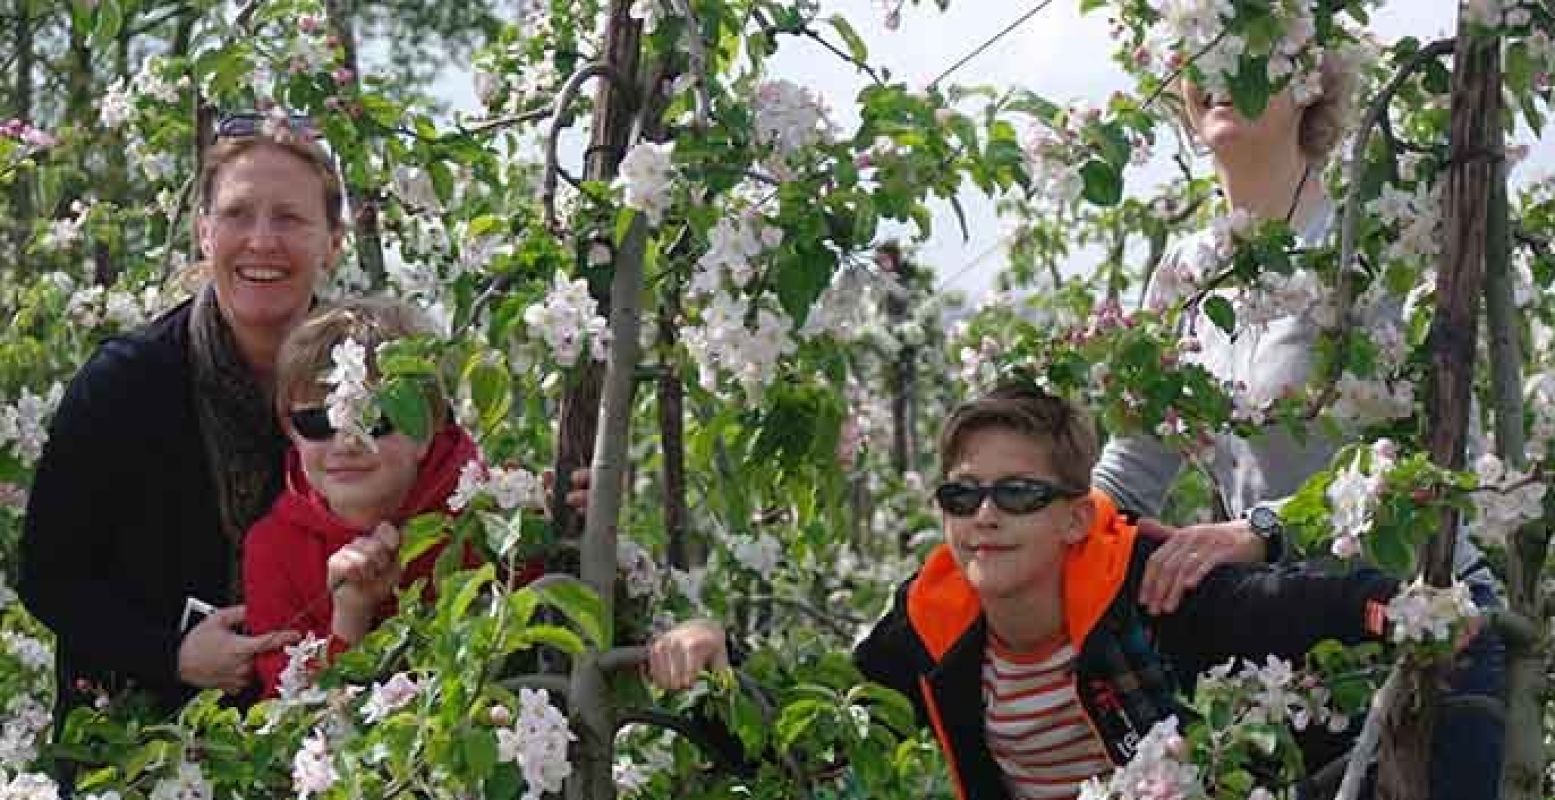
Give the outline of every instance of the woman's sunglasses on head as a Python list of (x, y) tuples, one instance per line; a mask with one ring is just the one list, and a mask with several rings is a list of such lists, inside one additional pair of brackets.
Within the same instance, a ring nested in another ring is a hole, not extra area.
[(963, 517), (974, 515), (990, 496), (995, 506), (1006, 513), (1025, 514), (1037, 512), (1059, 499), (1072, 499), (1084, 496), (1087, 492), (1058, 486), (1043, 480), (1020, 478), (1005, 478), (986, 485), (967, 480), (944, 481), (935, 489), (934, 496), (937, 503), (944, 512), (953, 516)]
[(292, 135), (309, 140), (320, 140), (320, 131), (310, 116), (301, 114), (290, 114), (283, 116), (265, 114), (257, 112), (242, 112), (224, 116), (216, 125), (215, 135), (217, 139), (230, 138), (243, 138), (275, 133), (278, 126), (284, 126)]
[[(329, 421), (327, 409), (322, 406), (290, 410), (288, 417), (292, 427), (301, 437), (308, 441), (317, 442), (329, 441), (334, 437), (336, 430)], [(380, 438), (394, 432), (394, 427), (386, 415), (380, 415), (379, 421), (367, 432), (375, 438)]]

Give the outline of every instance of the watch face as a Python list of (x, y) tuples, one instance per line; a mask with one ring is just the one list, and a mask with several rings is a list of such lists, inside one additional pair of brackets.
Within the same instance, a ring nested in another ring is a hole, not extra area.
[(1273, 510), (1267, 507), (1259, 506), (1251, 510), (1248, 517), (1250, 525), (1256, 533), (1267, 536), (1279, 527), (1279, 519)]

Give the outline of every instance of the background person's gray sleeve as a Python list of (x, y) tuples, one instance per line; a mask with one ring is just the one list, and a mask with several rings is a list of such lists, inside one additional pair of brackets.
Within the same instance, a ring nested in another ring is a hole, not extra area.
[(1182, 457), (1167, 447), (1158, 439), (1144, 435), (1110, 439), (1092, 472), (1093, 485), (1111, 497), (1121, 509), (1136, 512), (1142, 516), (1159, 517), (1168, 491), (1176, 479), (1182, 465)]

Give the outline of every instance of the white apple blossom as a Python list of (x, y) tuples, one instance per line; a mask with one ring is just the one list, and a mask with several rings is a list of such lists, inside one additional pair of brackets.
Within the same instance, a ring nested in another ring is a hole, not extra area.
[(546, 793), (559, 791), (572, 769), (568, 756), (569, 743), (577, 738), (570, 730), (566, 717), (550, 703), (547, 691), (521, 687), (520, 704), (516, 720), (512, 728), (497, 729), (499, 760), (517, 763), (526, 785), (523, 800), (538, 800)]
[(780, 79), (761, 83), (755, 90), (753, 126), (758, 143), (772, 145), (777, 156), (786, 157), (801, 149), (829, 140), (833, 128), (821, 99), (807, 89), (787, 80)]
[(52, 727), (53, 721), (50, 710), (32, 696), (19, 693), (6, 704), (3, 724), (0, 728), (0, 770), (21, 768), (33, 762), (39, 755), (42, 735)]
[(667, 16), (664, 4), (665, 0), (634, 0), (628, 11), (630, 16), (642, 22), (643, 34), (652, 34)]
[(1332, 415), (1338, 419), (1351, 421), (1363, 426), (1409, 417), (1414, 411), (1415, 398), (1412, 382), (1402, 380), (1390, 384), (1384, 380), (1360, 378), (1346, 370), (1335, 385), (1337, 396), (1331, 408)]
[(783, 558), (783, 548), (781, 542), (769, 534), (761, 533), (754, 535), (730, 535), (727, 540), (730, 551), (737, 563), (761, 576), (769, 581)]
[(24, 387), (15, 403), (0, 408), (0, 445), (11, 444), (24, 465), (31, 466), (39, 459), (48, 440), (48, 424), (63, 395), (63, 385), (55, 383), (41, 396)]
[(422, 687), (416, 680), (403, 672), (397, 672), (385, 683), (374, 682), (367, 702), (359, 709), (364, 723), (373, 724), (381, 721), (394, 712), (404, 707), (419, 695)]
[(321, 379), (323, 383), (332, 387), (325, 399), (328, 421), (335, 430), (354, 437), (376, 453), (376, 444), (367, 430), (369, 424), (365, 421), (372, 402), (372, 393), (366, 361), (366, 349), (351, 336), (331, 348), (332, 369)]
[(628, 757), (619, 755), (612, 766), (612, 775), (616, 788), (623, 796), (630, 797), (634, 796), (648, 785), (651, 775), (641, 766)]
[(665, 143), (642, 142), (632, 147), (620, 164), (619, 175), (614, 184), (624, 190), (623, 202), (628, 207), (642, 212), (653, 226), (659, 225), (671, 202), (673, 142)]
[(314, 684), (315, 671), (322, 666), (327, 655), (329, 639), (318, 638), (310, 632), (299, 643), (283, 648), (289, 660), (279, 675), (278, 687), (279, 703), (284, 706), (303, 706), (321, 703), (327, 695)]
[(542, 302), (529, 305), (522, 314), (525, 324), (538, 333), (549, 348), (555, 361), (564, 366), (574, 366), (582, 355), (584, 343), (588, 344), (591, 357), (600, 362), (606, 357), (609, 337), (608, 322), (597, 313), (598, 304), (589, 291), (588, 282), (582, 279), (570, 280), (561, 271), (554, 274), (552, 287)]
[(529, 509), (543, 508), (544, 502), (544, 491), (542, 482), (535, 474), (520, 467), (493, 467), (488, 469), (487, 489), (492, 495), (501, 509), (511, 511), (522, 508)]
[(9, 630), (0, 632), (0, 640), (4, 645), (5, 652), (27, 669), (42, 672), (50, 670), (54, 662), (53, 653), (47, 644), (40, 640), (16, 631)]
[(756, 272), (754, 260), (783, 244), (782, 230), (767, 224), (764, 219), (752, 214), (743, 214), (733, 218), (728, 216), (720, 217), (708, 233), (709, 250), (697, 261), (697, 271), (687, 287), (692, 295), (709, 295), (719, 290), (725, 278), (735, 288), (744, 288)]
[(1186, 746), (1179, 732), (1177, 717), (1171, 717), (1155, 724), (1139, 743), (1135, 754), (1126, 765), (1114, 772), (1105, 783), (1098, 779), (1089, 779), (1081, 788), (1080, 798), (1093, 798), (1097, 800), (1187, 800), (1204, 796), (1204, 791), (1199, 779), (1199, 767), (1180, 762)]
[[(750, 302), (742, 296), (718, 291), (702, 311), (702, 322), (684, 330), (682, 340), (687, 350), (699, 367), (699, 384), (709, 391), (717, 391), (720, 373), (730, 373), (749, 398), (756, 400), (775, 377), (782, 358), (796, 351), (797, 347), (791, 334), (792, 322), (783, 312), (763, 305), (752, 311)], [(746, 324), (749, 317), (753, 317), (754, 327)]]
[(150, 794), (150, 800), (213, 800), (214, 793), (212, 785), (206, 778), (199, 765), (188, 761), (181, 761), (173, 774), (157, 781)]
[(4, 771), (0, 769), (0, 800), (60, 800), (59, 788), (52, 778), (40, 773), (21, 772), (8, 779)]
[(456, 487), (447, 502), (449, 510), (457, 513), (469, 506), (477, 496), (485, 490), (486, 476), (486, 470), (483, 464), (477, 459), (472, 458), (462, 466)]
[(133, 120), (136, 114), (135, 98), (126, 79), (121, 77), (110, 83), (100, 101), (100, 121), (107, 129), (116, 129)]
[(1468, 525), (1470, 533), (1484, 543), (1504, 546), (1509, 535), (1528, 522), (1542, 518), (1544, 514), (1543, 502), (1547, 489), (1545, 482), (1531, 479), (1528, 474), (1509, 468), (1494, 453), (1485, 453), (1475, 460), (1474, 470), (1479, 480), (1479, 487), (1471, 496), (1475, 509), (1474, 519)]
[(303, 742), (293, 759), (293, 786), (299, 800), (306, 800), (310, 796), (326, 792), (338, 781), (340, 776), (333, 763), (324, 731), (316, 728)]
[(1391, 441), (1384, 439), (1372, 444), (1369, 455), (1370, 464), (1364, 469), (1362, 453), (1358, 452), (1347, 465), (1336, 472), (1326, 494), (1331, 510), (1331, 520), (1334, 536), (1331, 548), (1334, 555), (1341, 558), (1351, 558), (1361, 553), (1360, 538), (1371, 530), (1378, 496), (1385, 484), (1386, 471), (1395, 464), (1396, 448)]
[(1431, 586), (1419, 578), (1390, 599), (1385, 613), (1391, 624), (1391, 639), (1396, 642), (1450, 642), (1456, 625), (1464, 620), (1477, 616), (1479, 612), (1466, 583), (1455, 581), (1453, 585), (1444, 589)]

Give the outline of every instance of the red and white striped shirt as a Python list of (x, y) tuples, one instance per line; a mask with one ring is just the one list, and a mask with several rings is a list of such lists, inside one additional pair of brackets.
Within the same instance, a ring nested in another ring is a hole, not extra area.
[(985, 730), (987, 745), (1003, 773), (1008, 790), (1015, 800), (1068, 800), (1077, 796), (1084, 779), (1108, 773), (1113, 767), (1103, 745), (1094, 732), (1076, 693), (1074, 676), (1075, 650), (1062, 635), (1029, 653), (1014, 653), (989, 634), (982, 674), (982, 688), (986, 711)]

